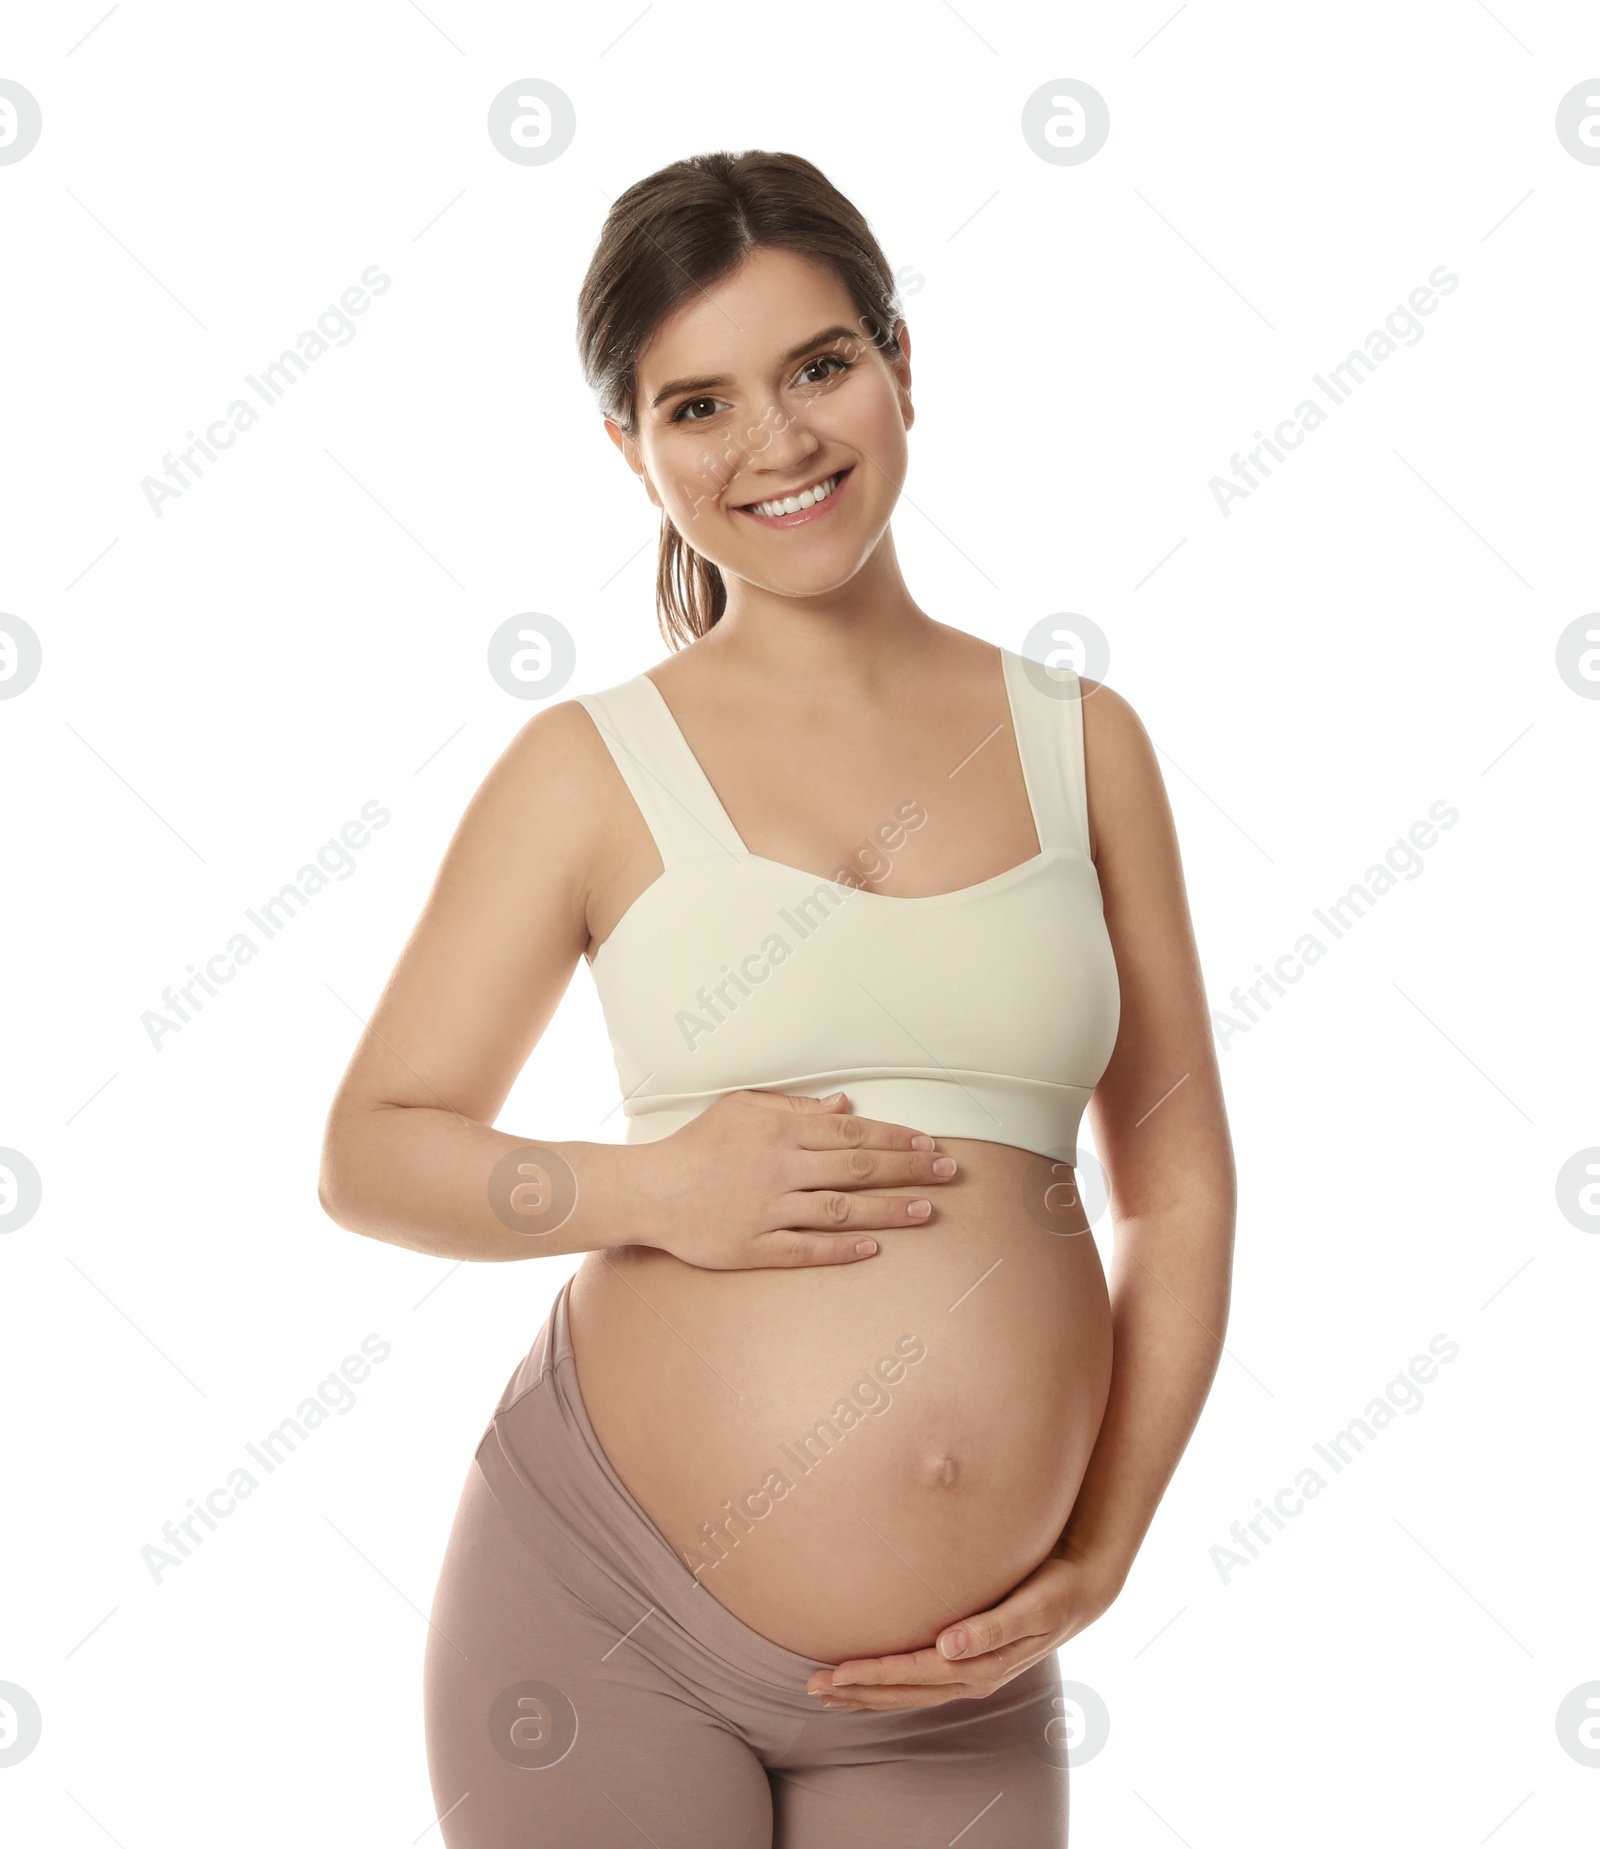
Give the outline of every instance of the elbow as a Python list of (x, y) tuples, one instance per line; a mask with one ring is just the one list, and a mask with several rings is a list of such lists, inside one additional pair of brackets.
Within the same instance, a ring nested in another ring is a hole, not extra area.
[(339, 1211), (335, 1204), (335, 1199), (330, 1178), (325, 1169), (318, 1177), (317, 1196), (318, 1204), (324, 1214), (336, 1224), (342, 1224)]
[(329, 1176), (325, 1172), (318, 1177), (317, 1198), (320, 1209), (327, 1218), (342, 1229), (346, 1225), (332, 1185)]
[(340, 1229), (369, 1237), (387, 1237), (382, 1228), (384, 1210), (380, 1150), (370, 1141), (379, 1108), (364, 1102), (336, 1102), (325, 1125), (318, 1167), (317, 1199), (322, 1212)]
[(350, 1231), (348, 1186), (341, 1185), (341, 1178), (347, 1166), (346, 1151), (337, 1119), (330, 1117), (323, 1139), (317, 1179), (317, 1200), (322, 1211), (333, 1223)]

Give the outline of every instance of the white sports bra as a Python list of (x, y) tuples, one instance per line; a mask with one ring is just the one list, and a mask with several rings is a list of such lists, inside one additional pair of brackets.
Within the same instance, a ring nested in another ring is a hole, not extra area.
[(935, 1135), (990, 1140), (1074, 1163), (1079, 1119), (1112, 1054), (1119, 1020), (1119, 984), (1089, 845), (1080, 696), (1069, 671), (1058, 671), (1059, 692), (1034, 685), (1020, 656), (1000, 648), (1005, 687), (1040, 852), (1030, 859), (966, 888), (913, 898), (875, 893), (749, 853), (653, 681), (643, 673), (604, 691), (577, 696), (597, 725), (653, 836), (664, 872), (634, 901), (596, 953), (591, 969), (612, 1043), (630, 1144), (666, 1137), (730, 1090), (756, 1088), (820, 1096), (844, 1089), (850, 1111)]

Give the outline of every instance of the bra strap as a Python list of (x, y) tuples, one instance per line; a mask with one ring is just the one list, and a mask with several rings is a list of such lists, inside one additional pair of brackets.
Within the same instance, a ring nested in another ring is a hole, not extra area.
[(1002, 647), (1001, 651), (1015, 723), (1016, 738), (1041, 850), (1072, 848), (1089, 857), (1090, 849), (1083, 736), (1082, 698), (1079, 677), (1071, 668), (1048, 668)]
[(576, 696), (595, 722), (650, 831), (664, 866), (718, 852), (742, 857), (746, 850), (656, 687), (642, 673), (611, 688)]

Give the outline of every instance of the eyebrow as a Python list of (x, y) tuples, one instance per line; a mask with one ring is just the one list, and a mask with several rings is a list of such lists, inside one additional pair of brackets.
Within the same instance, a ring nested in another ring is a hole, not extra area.
[[(727, 385), (731, 382), (727, 374), (674, 381), (662, 388), (651, 400), (651, 409), (657, 408), (666, 400), (681, 393), (702, 391), (712, 387)], [(787, 365), (820, 347), (839, 339), (860, 339), (859, 335), (853, 330), (839, 325), (821, 332), (795, 346), (782, 356), (780, 364)]]

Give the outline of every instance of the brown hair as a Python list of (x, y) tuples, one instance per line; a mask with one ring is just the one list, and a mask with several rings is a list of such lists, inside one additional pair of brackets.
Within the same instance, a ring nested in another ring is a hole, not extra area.
[[(895, 361), (902, 353), (892, 331), (902, 312), (894, 276), (865, 218), (812, 163), (794, 154), (753, 150), (699, 154), (672, 163), (629, 187), (611, 206), (578, 298), (578, 343), (584, 375), (605, 414), (630, 438), (636, 437), (637, 358), (661, 323), (689, 298), (729, 275), (756, 248), (785, 248), (832, 268), (856, 306), (859, 325), (874, 345)], [(726, 586), (719, 568), (690, 546), (663, 510), (656, 580), (657, 621), (670, 648), (679, 648), (707, 633), (726, 608)]]

